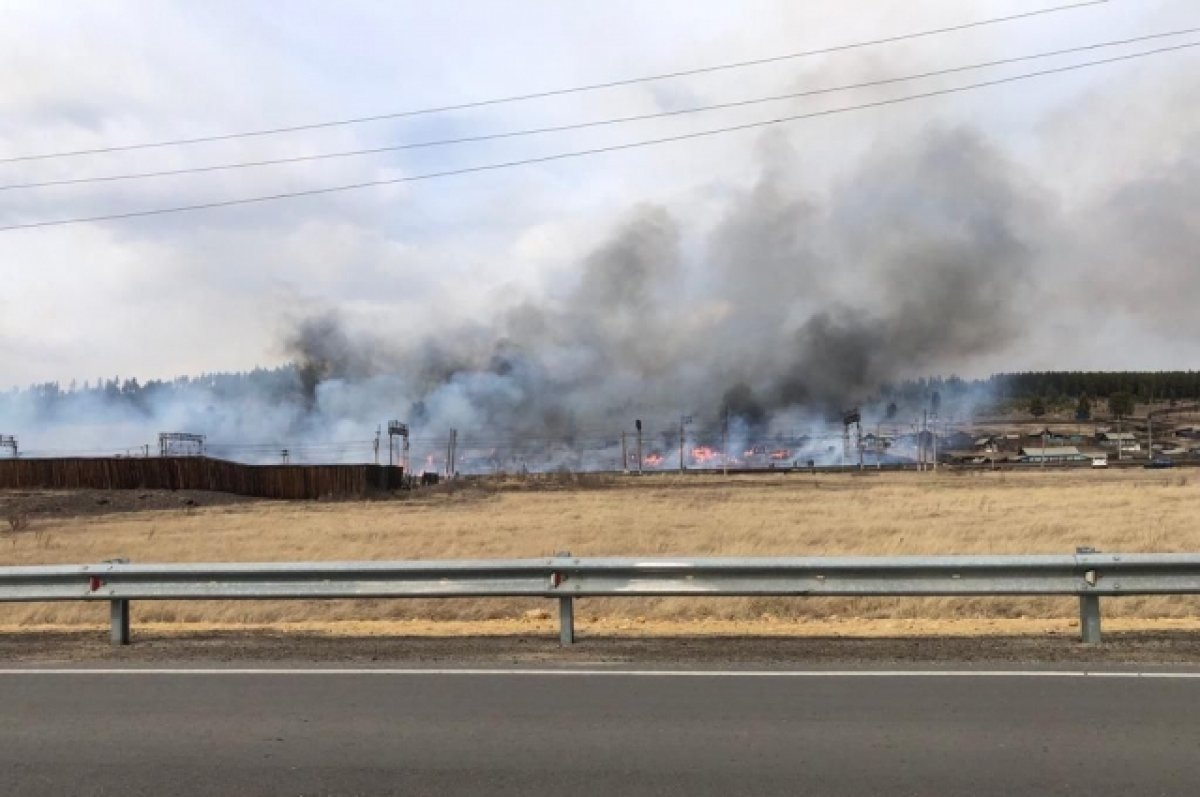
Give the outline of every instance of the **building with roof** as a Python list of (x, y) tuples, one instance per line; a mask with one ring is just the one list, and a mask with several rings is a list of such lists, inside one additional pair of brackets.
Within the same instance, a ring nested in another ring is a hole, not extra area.
[(1105, 432), (1100, 434), (1098, 442), (1102, 445), (1107, 447), (1116, 448), (1124, 452), (1137, 452), (1141, 451), (1141, 447), (1134, 432)]
[(1019, 457), (1019, 462), (1044, 463), (1090, 462), (1092, 458), (1080, 452), (1076, 446), (1050, 446), (1044, 447), (1034, 446), (1020, 448)]

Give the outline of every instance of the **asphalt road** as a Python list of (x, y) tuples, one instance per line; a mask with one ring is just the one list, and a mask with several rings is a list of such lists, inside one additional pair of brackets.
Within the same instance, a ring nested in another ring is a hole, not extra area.
[(457, 674), (355, 671), (56, 673), (37, 671), (0, 673), (0, 795), (304, 794), (721, 795), (1019, 794), (1142, 795), (1193, 793), (1200, 780), (1200, 678), (1132, 678), (963, 674), (721, 674), (689, 675), (538, 672)]

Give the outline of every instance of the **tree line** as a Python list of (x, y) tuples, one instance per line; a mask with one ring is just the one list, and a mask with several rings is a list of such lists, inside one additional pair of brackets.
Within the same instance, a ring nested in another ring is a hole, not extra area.
[(1094, 371), (1045, 371), (999, 374), (993, 376), (987, 381), (996, 397), (1021, 400), (1037, 397), (1048, 399), (1091, 397), (1107, 399), (1115, 394), (1128, 394), (1137, 402), (1181, 400), (1200, 400), (1200, 371)]
[[(874, 397), (846, 397), (847, 408), (857, 402), (884, 411), (889, 419), (902, 409), (925, 408), (936, 412), (943, 401), (950, 409), (968, 404), (977, 411), (1026, 412), (1036, 415), (1072, 409), (1080, 419), (1090, 418), (1093, 400), (1104, 400), (1108, 414), (1129, 416), (1137, 403), (1200, 400), (1200, 371), (1033, 371), (995, 374), (983, 379), (965, 379), (955, 376), (912, 379), (881, 386)], [(134, 378), (116, 377), (69, 383), (47, 382), (0, 392), (0, 412), (7, 402), (22, 400), (31, 403), (40, 416), (81, 409), (101, 400), (105, 405), (145, 411), (161, 401), (200, 396), (209, 400), (236, 399), (252, 395), (272, 402), (305, 405), (312, 390), (299, 366), (291, 364), (273, 368), (259, 368), (243, 372), (220, 372), (141, 382)]]

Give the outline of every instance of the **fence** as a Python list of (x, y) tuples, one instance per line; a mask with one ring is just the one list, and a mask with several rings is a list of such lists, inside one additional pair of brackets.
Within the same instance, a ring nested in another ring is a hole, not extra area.
[(376, 492), (399, 489), (403, 484), (402, 468), (367, 464), (345, 465), (251, 465), (203, 457), (155, 457), (151, 458), (68, 458), (0, 460), (0, 489), (149, 489), (218, 491), (256, 497), (287, 499), (343, 498), (364, 497)]
[(140, 565), (117, 560), (101, 564), (0, 568), (0, 601), (109, 601), (113, 644), (127, 644), (130, 632), (130, 602), (136, 600), (190, 600), (527, 597), (558, 600), (562, 644), (574, 642), (573, 600), (577, 598), (679, 596), (1079, 596), (1082, 641), (1095, 644), (1101, 640), (1100, 598), (1131, 595), (1200, 593), (1200, 554), (1102, 554), (1082, 549), (1074, 555), (804, 558), (689, 558), (673, 559), (575, 558), (566, 553), (551, 558), (514, 560)]

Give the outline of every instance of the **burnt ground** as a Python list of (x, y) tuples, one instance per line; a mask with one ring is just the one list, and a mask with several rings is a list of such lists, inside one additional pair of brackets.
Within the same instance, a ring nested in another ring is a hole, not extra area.
[(16, 515), (26, 515), (29, 519), (92, 516), (141, 511), (183, 510), (203, 506), (215, 506), (254, 502), (264, 500), (226, 493), (192, 490), (98, 490), (94, 489), (60, 490), (31, 489), (27, 490), (0, 490), (0, 521)]
[(707, 667), (904, 666), (923, 665), (976, 667), (1133, 665), (1200, 666), (1200, 634), (1175, 632), (1129, 632), (1108, 634), (1103, 644), (1090, 646), (1059, 636), (875, 638), (671, 637), (598, 635), (581, 637), (574, 646), (563, 648), (550, 635), (520, 635), (481, 637), (346, 637), (309, 634), (229, 631), (168, 634), (139, 633), (135, 627), (133, 644), (119, 648), (108, 645), (106, 631), (16, 633), (0, 634), (0, 664), (55, 663), (114, 665), (266, 663), (371, 666), (600, 666)]

